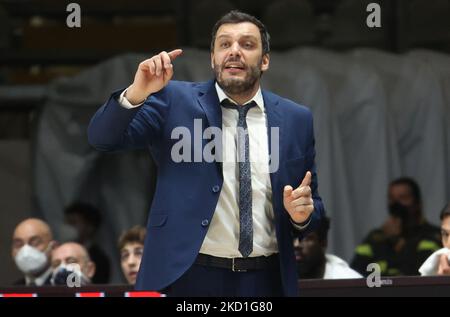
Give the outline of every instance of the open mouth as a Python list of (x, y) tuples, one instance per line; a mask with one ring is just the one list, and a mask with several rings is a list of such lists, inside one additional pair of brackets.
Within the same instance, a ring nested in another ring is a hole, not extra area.
[(239, 72), (244, 70), (245, 69), (244, 65), (235, 63), (229, 63), (225, 65), (224, 69), (230, 72)]

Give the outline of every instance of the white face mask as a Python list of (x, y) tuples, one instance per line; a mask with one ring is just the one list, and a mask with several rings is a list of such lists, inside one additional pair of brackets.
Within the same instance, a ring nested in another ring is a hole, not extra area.
[(26, 274), (35, 274), (40, 272), (44, 270), (44, 269), (48, 263), (48, 259), (47, 255), (43, 252), (27, 244), (25, 244), (18, 252), (15, 257), (15, 262), (20, 271)]

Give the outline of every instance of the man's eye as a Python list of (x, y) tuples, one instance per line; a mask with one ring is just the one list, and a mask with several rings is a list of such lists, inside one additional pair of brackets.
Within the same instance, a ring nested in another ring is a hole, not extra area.
[(137, 256), (142, 256), (143, 252), (142, 250), (136, 250), (134, 254)]
[(227, 42), (223, 42), (223, 44), (222, 42), (220, 46), (223, 48), (225, 48), (229, 47), (229, 43)]
[(253, 44), (249, 42), (248, 42), (244, 44), (244, 47), (247, 48), (252, 48), (253, 46)]
[(13, 248), (17, 249), (21, 248), (24, 244), (22, 241), (14, 241), (13, 244)]

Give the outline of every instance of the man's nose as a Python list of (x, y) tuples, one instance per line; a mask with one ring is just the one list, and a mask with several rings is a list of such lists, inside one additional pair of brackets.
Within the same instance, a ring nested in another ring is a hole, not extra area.
[(136, 265), (136, 261), (135, 257), (131, 256), (128, 258), (128, 266), (133, 267)]
[(231, 45), (230, 50), (230, 55), (235, 56), (240, 56), (240, 48), (239, 43), (235, 42)]

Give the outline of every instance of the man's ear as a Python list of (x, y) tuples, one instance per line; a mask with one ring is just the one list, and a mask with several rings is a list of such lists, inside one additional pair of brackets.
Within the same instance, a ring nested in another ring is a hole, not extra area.
[(96, 266), (94, 262), (90, 261), (89, 261), (86, 266), (86, 276), (91, 280), (94, 275), (96, 270)]
[(52, 252), (60, 245), (56, 240), (51, 240), (48, 245), (46, 251), (45, 249), (45, 254), (46, 254), (49, 260), (51, 260), (52, 256)]
[(269, 69), (270, 59), (270, 55), (268, 54), (264, 54), (262, 58), (261, 67), (261, 71), (264, 72), (268, 70)]
[(51, 240), (48, 245), (47, 249), (49, 253), (49, 254), (58, 247), (59, 247), (60, 243), (55, 240)]
[(214, 54), (212, 51), (210, 55), (211, 64), (211, 68), (214, 69)]

